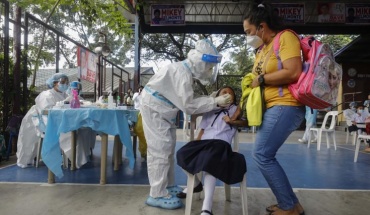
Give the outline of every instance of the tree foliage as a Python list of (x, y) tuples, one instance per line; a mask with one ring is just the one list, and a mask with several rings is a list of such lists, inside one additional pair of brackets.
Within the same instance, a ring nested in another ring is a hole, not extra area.
[[(109, 0), (107, 1), (101, 0), (9, 0), (40, 19), (59, 31), (92, 50), (98, 45), (99, 31), (107, 34), (107, 40), (112, 52), (108, 59), (121, 66), (130, 61), (130, 58), (126, 57), (132, 46), (132, 32), (131, 27), (124, 18), (121, 11), (125, 5), (123, 0)], [(29, 63), (36, 72), (38, 67), (51, 65), (55, 63), (56, 35), (50, 31), (46, 31), (45, 40), (42, 44), (43, 33), (42, 26), (30, 20), (30, 24), (29, 33), (33, 40), (29, 42)], [(62, 37), (61, 36), (60, 53), (65, 64), (62, 66), (68, 68), (76, 66), (75, 45)], [(52, 6), (56, 6), (55, 11)]]
[[(171, 62), (175, 62), (185, 60), (189, 51), (194, 48), (195, 44), (199, 39), (208, 38), (217, 48), (220, 53), (224, 55), (223, 61), (227, 62), (230, 60), (227, 55), (230, 50), (239, 49), (239, 36), (235, 35), (212, 35), (190, 34), (147, 34), (143, 36), (141, 41), (142, 47), (142, 54), (141, 56), (143, 61), (153, 61), (158, 62), (167, 60)], [(213, 90), (215, 90), (215, 86), (206, 86), (202, 85), (199, 81), (196, 81), (195, 88), (195, 92), (198, 94), (208, 94)], [(229, 72), (223, 69), (221, 73), (225, 72)]]
[(316, 35), (316, 39), (317, 37), (321, 42), (329, 44), (334, 53), (344, 47), (357, 37), (357, 35)]

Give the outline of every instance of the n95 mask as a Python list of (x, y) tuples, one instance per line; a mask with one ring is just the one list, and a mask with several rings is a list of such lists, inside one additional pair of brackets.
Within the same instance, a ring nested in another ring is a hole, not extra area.
[(247, 45), (253, 48), (254, 49), (256, 49), (260, 47), (263, 43), (263, 41), (259, 36), (255, 35), (247, 35), (246, 38), (247, 41)]

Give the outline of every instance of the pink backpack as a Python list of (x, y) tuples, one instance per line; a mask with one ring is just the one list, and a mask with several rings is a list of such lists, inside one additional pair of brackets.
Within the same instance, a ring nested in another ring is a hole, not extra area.
[[(334, 56), (332, 51), (328, 44), (324, 44), (318, 41), (313, 36), (303, 37), (299, 37), (293, 30), (285, 30), (278, 33), (274, 40), (273, 49), (278, 61), (278, 70), (282, 69), (282, 64), (279, 53), (280, 45), (279, 41), (282, 33), (289, 31), (295, 34), (299, 38), (301, 46), (303, 61), (303, 69), (298, 81), (289, 85), (288, 88), (292, 95), (301, 103), (314, 109), (324, 109), (336, 104), (339, 86), (342, 76), (342, 69), (340, 65), (335, 62)], [(280, 93), (282, 93), (282, 89), (279, 89)]]

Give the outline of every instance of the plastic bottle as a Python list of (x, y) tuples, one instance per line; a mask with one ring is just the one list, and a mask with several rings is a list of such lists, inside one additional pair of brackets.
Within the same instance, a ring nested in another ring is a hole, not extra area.
[(73, 108), (80, 108), (80, 102), (78, 97), (78, 93), (76, 89), (72, 89), (72, 96), (73, 96), (71, 101), (70, 103), (70, 107)]
[(112, 103), (114, 103), (112, 93), (111, 91), (108, 97), (108, 108), (111, 108), (109, 109), (114, 108), (114, 104)]
[(120, 106), (120, 96), (118, 94), (117, 99), (117, 106)]

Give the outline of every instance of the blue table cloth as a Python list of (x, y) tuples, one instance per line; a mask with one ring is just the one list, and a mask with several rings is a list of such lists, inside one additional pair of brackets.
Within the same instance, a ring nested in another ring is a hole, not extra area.
[(59, 178), (63, 177), (63, 172), (61, 167), (62, 159), (59, 143), (59, 139), (60, 133), (66, 133), (82, 127), (89, 127), (98, 132), (102, 132), (111, 135), (119, 135), (121, 141), (124, 146), (126, 146), (126, 154), (130, 168), (133, 168), (135, 162), (127, 116), (131, 117), (131, 121), (137, 121), (137, 112), (129, 110), (108, 109), (88, 108), (81, 108), (77, 109), (52, 109), (48, 111), (48, 119), (41, 155), (46, 166)]
[(124, 111), (125, 115), (129, 122), (130, 121), (134, 123), (136, 123), (137, 122), (139, 110), (122, 110), (120, 111)]

